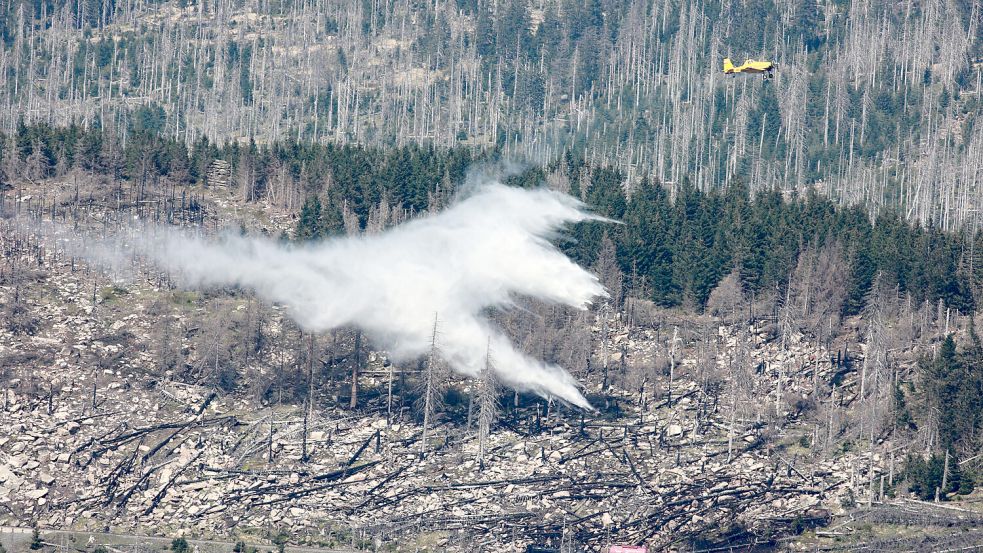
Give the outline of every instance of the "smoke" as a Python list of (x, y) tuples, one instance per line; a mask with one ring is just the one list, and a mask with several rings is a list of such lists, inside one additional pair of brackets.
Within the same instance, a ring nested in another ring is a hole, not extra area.
[(103, 263), (136, 253), (176, 276), (182, 285), (192, 287), (236, 285), (253, 290), (259, 297), (288, 306), (290, 315), (306, 330), (321, 331), (348, 325), (360, 327), (376, 346), (386, 350), (397, 361), (415, 359), (429, 351), (436, 319), (438, 353), (454, 371), (475, 377), (484, 366), (489, 348), (494, 372), (504, 384), (590, 409), (575, 379), (564, 369), (518, 352), (504, 333), (487, 319), (489, 308), (514, 309), (516, 297), (523, 296), (585, 310), (594, 298), (607, 296), (597, 278), (570, 260), (550, 242), (567, 224), (595, 219), (578, 200), (546, 189), (524, 190), (488, 181), (471, 185), (444, 211), (400, 225), (382, 234), (336, 238), (304, 245), (286, 245), (270, 239), (227, 234), (213, 240), (172, 229), (149, 237), (147, 232), (125, 244), (88, 244), (85, 249), (89, 258)]

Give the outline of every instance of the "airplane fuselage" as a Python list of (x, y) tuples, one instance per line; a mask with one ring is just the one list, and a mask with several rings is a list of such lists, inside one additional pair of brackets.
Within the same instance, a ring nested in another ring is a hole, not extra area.
[(765, 73), (769, 73), (773, 71), (775, 67), (774, 62), (764, 61), (746, 60), (741, 66), (734, 66), (729, 59), (725, 59), (724, 64), (724, 73), (728, 74), (749, 73), (754, 74)]

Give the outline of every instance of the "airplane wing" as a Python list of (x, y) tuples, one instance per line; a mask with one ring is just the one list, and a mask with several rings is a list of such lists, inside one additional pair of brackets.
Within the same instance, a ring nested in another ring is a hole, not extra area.
[(750, 72), (763, 72), (772, 70), (774, 66), (773, 62), (763, 61), (747, 60), (743, 66), (744, 70)]

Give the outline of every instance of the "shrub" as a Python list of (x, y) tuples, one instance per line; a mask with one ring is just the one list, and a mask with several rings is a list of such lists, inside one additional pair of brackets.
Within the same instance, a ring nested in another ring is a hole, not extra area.
[(171, 543), (171, 550), (177, 553), (189, 553), (191, 549), (186, 539), (182, 537), (173, 539)]

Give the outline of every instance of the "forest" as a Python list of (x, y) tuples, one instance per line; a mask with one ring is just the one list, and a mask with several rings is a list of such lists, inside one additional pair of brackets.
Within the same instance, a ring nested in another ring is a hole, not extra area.
[[(754, 189), (739, 178), (712, 190), (643, 178), (634, 183), (618, 168), (595, 165), (570, 151), (544, 166), (509, 164), (500, 149), (441, 148), (411, 144), (387, 148), (285, 141), (264, 144), (197, 140), (192, 147), (150, 128), (131, 128), (124, 139), (109, 129), (23, 123), (3, 139), (0, 202), (4, 263), (0, 265), (3, 329), (14, 349), (0, 357), (0, 376), (31, 402), (31, 420), (71, 405), (96, 413), (100, 397), (114, 398), (115, 374), (131, 373), (142, 395), (161, 390), (175, 403), (175, 385), (201, 391), (192, 402), (245, 405), (261, 422), (247, 426), (252, 446), (238, 452), (229, 474), (251, 479), (236, 462), (307, 465), (308, 455), (365, 456), (373, 439), (381, 452), (382, 431), (359, 438), (363, 444), (331, 444), (331, 428), (367, 417), (388, 428), (392, 448), (420, 457), (423, 466), (464, 455), (475, 439), (478, 472), (525, 460), (493, 445), (516, 436), (574, 444), (598, 432), (584, 447), (593, 465), (604, 464), (591, 448), (612, 424), (642, 474), (666, 463), (691, 467), (700, 486), (732, 486), (748, 477), (742, 460), (772, 449), (789, 473), (838, 474), (850, 466), (850, 485), (836, 484), (835, 503), (853, 510), (858, 494), (881, 506), (906, 497), (958, 501), (978, 488), (983, 356), (976, 328), (980, 283), (975, 251), (983, 236), (910, 220), (885, 206), (874, 218), (863, 206), (845, 206), (819, 193)], [(482, 174), (520, 188), (544, 187), (573, 195), (608, 221), (580, 223), (554, 238), (564, 252), (598, 276), (611, 298), (584, 312), (525, 301), (519, 313), (495, 313), (494, 319), (526, 354), (569, 369), (599, 411), (589, 419), (547, 399), (501, 389), (485, 378), (452, 377), (436, 363), (437, 327), (430, 356), (397, 368), (354, 326), (323, 333), (307, 333), (280, 310), (238, 287), (181, 291), (169, 274), (132, 260), (137, 280), (90, 266), (31, 225), (43, 222), (112, 233), (138, 222), (146, 232), (167, 225), (268, 235), (295, 247), (308, 241), (374, 234), (453, 205)], [(687, 487), (666, 489), (660, 500), (671, 506), (625, 522), (624, 531), (640, 539), (691, 508), (674, 508), (677, 495), (702, 493)], [(791, 484), (772, 492), (775, 475), (760, 471), (742, 492), (739, 509), (748, 510), (763, 493), (780, 493), (786, 502), (819, 491)], [(194, 428), (158, 418), (158, 424), (108, 437), (94, 455), (123, 446), (134, 436)], [(735, 543), (706, 523), (658, 538), (716, 544)], [(94, 494), (127, 504), (140, 479), (120, 498), (116, 490), (129, 470), (125, 456)], [(52, 370), (30, 369), (63, 355), (46, 349), (47, 336), (65, 331), (70, 354)], [(278, 502), (325, 488), (302, 478), (298, 484), (276, 484)], [(456, 539), (466, 548), (474, 532), (503, 536), (494, 516), (484, 526), (466, 523)], [(712, 443), (725, 469), (708, 478), (696, 456)], [(51, 379), (67, 370), (93, 386), (79, 397)], [(602, 543), (607, 530), (587, 522), (575, 530), (581, 543)], [(736, 535), (786, 535), (802, 522), (759, 529), (739, 526)], [(658, 431), (668, 454), (631, 445)], [(387, 536), (397, 522), (365, 523), (358, 532)], [(174, 476), (160, 493), (144, 501), (144, 521), (155, 514)], [(375, 473), (372, 489), (398, 477), (404, 468)], [(574, 445), (547, 457), (545, 441), (539, 456), (562, 464)], [(828, 516), (805, 510), (798, 515), (817, 525)], [(589, 501), (629, 501), (616, 494), (592, 496)], [(513, 528), (535, 533), (524, 517)], [(258, 511), (248, 502), (242, 506), (254, 522)], [(221, 488), (228, 497), (243, 497), (234, 487)], [(389, 516), (414, 505), (408, 497)], [(633, 485), (619, 480), (615, 489), (629, 491)], [(531, 478), (537, 487), (554, 476)], [(52, 508), (52, 517), (74, 512)]]
[[(112, 129), (124, 142), (133, 128), (149, 128), (192, 147), (200, 141), (272, 144), (277, 141), (389, 147), (416, 144), (481, 151), (496, 147), (509, 157), (543, 166), (571, 150), (594, 165), (617, 168), (634, 184), (644, 176), (681, 186), (686, 177), (699, 190), (721, 189), (739, 177), (749, 188), (800, 193), (814, 189), (840, 203), (865, 206), (872, 215), (883, 205), (925, 225), (978, 228), (983, 129), (978, 123), (983, 65), (979, 3), (960, 0), (931, 2), (714, 0), (674, 3), (664, 0), (551, 0), (546, 2), (461, 0), (434, 3), (313, 0), (87, 1), (10, 0), (2, 5), (0, 62), (0, 130), (12, 135), (20, 121), (61, 126), (76, 124)], [(720, 69), (723, 57), (771, 59), (779, 68), (775, 80), (724, 77)]]
[[(983, 262), (976, 253), (983, 245), (983, 7), (971, 0), (687, 0), (5, 0), (0, 2), (0, 462), (0, 525), (30, 525), (40, 547), (54, 529), (130, 532), (235, 542), (235, 548), (294, 544), (376, 551), (410, 544), (418, 550), (596, 551), (617, 539), (663, 551), (766, 547), (829, 551), (969, 549), (983, 542), (979, 491), (983, 482)], [(282, 304), (240, 285), (183, 288), (179, 275), (128, 249), (108, 268), (51, 229), (102, 239), (187, 231), (210, 239), (223, 232), (290, 253), (323, 241), (363, 240), (453, 207), (488, 179), (524, 189), (544, 188), (571, 195), (599, 217), (547, 237), (568, 257), (597, 276), (610, 295), (582, 310), (525, 297), (480, 313), (521, 355), (555, 367), (596, 410), (579, 409), (545, 393), (508, 389), (497, 382), (490, 337), (479, 374), (456, 372), (442, 356), (440, 313), (427, 313), (428, 352), (413, 360), (395, 359), (356, 322), (331, 329), (306, 327)], [(774, 79), (721, 73), (724, 57), (773, 61)]]
[[(828, 307), (829, 313), (858, 314), (878, 274), (913, 304), (940, 303), (964, 313), (974, 312), (983, 281), (975, 248), (983, 243), (983, 232), (943, 231), (931, 221), (924, 225), (886, 207), (874, 218), (860, 206), (841, 206), (813, 190), (801, 195), (775, 189), (754, 191), (740, 176), (718, 189), (700, 190), (688, 178), (673, 186), (645, 178), (633, 184), (616, 168), (596, 166), (569, 152), (544, 167), (528, 166), (505, 179), (514, 186), (547, 186), (578, 197), (597, 213), (620, 224), (586, 223), (572, 229), (562, 248), (584, 266), (594, 266), (602, 252), (611, 251), (625, 280), (615, 301), (619, 305), (629, 295), (667, 306), (683, 305), (695, 311), (706, 308), (712, 291), (733, 271), (744, 289), (754, 294), (781, 297), (793, 282), (807, 278), (826, 278), (845, 294)], [(406, 219), (444, 207), (465, 181), (471, 164), (494, 163), (502, 154), (496, 149), (475, 154), (463, 147), (449, 150), (412, 145), (390, 149), (283, 142), (267, 145), (228, 143), (219, 146), (202, 137), (189, 151), (181, 143), (138, 125), (123, 145), (112, 133), (75, 127), (21, 126), (7, 139), (2, 170), (8, 175), (26, 175), (30, 178), (62, 178), (77, 169), (135, 183), (141, 194), (176, 186), (206, 185), (208, 167), (218, 158), (231, 164), (231, 185), (244, 201), (265, 201), (300, 214), (292, 239), (309, 239), (380, 230)]]

